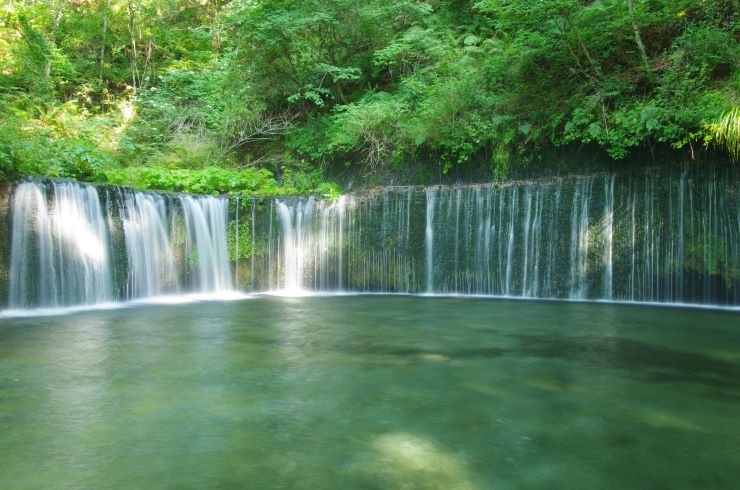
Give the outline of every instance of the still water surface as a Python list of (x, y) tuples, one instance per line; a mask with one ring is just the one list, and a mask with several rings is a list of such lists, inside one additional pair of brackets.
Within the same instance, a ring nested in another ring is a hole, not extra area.
[(60, 316), (0, 320), (0, 489), (141, 488), (368, 489), (569, 489), (736, 488), (740, 479), (740, 316), (736, 312), (621, 305), (450, 298), (352, 296), (291, 298), (263, 297), (235, 302), (145, 306)]

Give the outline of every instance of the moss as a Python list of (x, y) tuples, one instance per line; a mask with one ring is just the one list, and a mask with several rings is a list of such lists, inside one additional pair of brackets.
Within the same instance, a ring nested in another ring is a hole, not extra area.
[(9, 204), (11, 191), (10, 187), (8, 183), (0, 182), (0, 309), (6, 305), (8, 294), (8, 269), (10, 250), (10, 208)]
[(239, 221), (238, 226), (236, 221), (230, 221), (228, 226), (227, 235), (227, 240), (230, 260), (233, 262), (246, 260), (250, 258), (253, 252), (252, 248), (251, 231), (251, 219), (247, 218)]

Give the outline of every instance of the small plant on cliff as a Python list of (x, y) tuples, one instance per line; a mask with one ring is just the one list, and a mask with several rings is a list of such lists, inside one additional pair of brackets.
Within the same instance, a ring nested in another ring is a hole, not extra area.
[(740, 107), (734, 107), (715, 122), (709, 125), (707, 129), (711, 137), (710, 141), (716, 146), (725, 151), (733, 161), (737, 162), (740, 158)]

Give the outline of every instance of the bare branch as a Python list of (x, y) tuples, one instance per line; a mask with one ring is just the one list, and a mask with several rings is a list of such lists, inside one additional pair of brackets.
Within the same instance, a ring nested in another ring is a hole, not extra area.
[(221, 135), (219, 160), (224, 158), (228, 153), (240, 147), (249, 143), (271, 140), (278, 136), (285, 135), (295, 131), (295, 120), (299, 117), (295, 114), (287, 112), (277, 114), (268, 115), (254, 119), (232, 119), (227, 116)]

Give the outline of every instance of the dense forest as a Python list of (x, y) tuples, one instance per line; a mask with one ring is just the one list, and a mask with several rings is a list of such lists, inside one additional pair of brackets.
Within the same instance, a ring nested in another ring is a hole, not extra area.
[(5, 0), (0, 8), (0, 179), (14, 179), (24, 175), (45, 175), (155, 189), (209, 193), (241, 191), (267, 195), (314, 192), (330, 196), (339, 190), (324, 178), (327, 166), (347, 167), (365, 176), (419, 162), (443, 172), (465, 165), (489, 165), (495, 178), (505, 177), (513, 165), (534, 165), (547, 151), (568, 146), (598, 147), (615, 160), (625, 159), (637, 148), (669, 147), (693, 156), (707, 148), (738, 158), (740, 148), (737, 0), (428, 0), (303, 0)]

